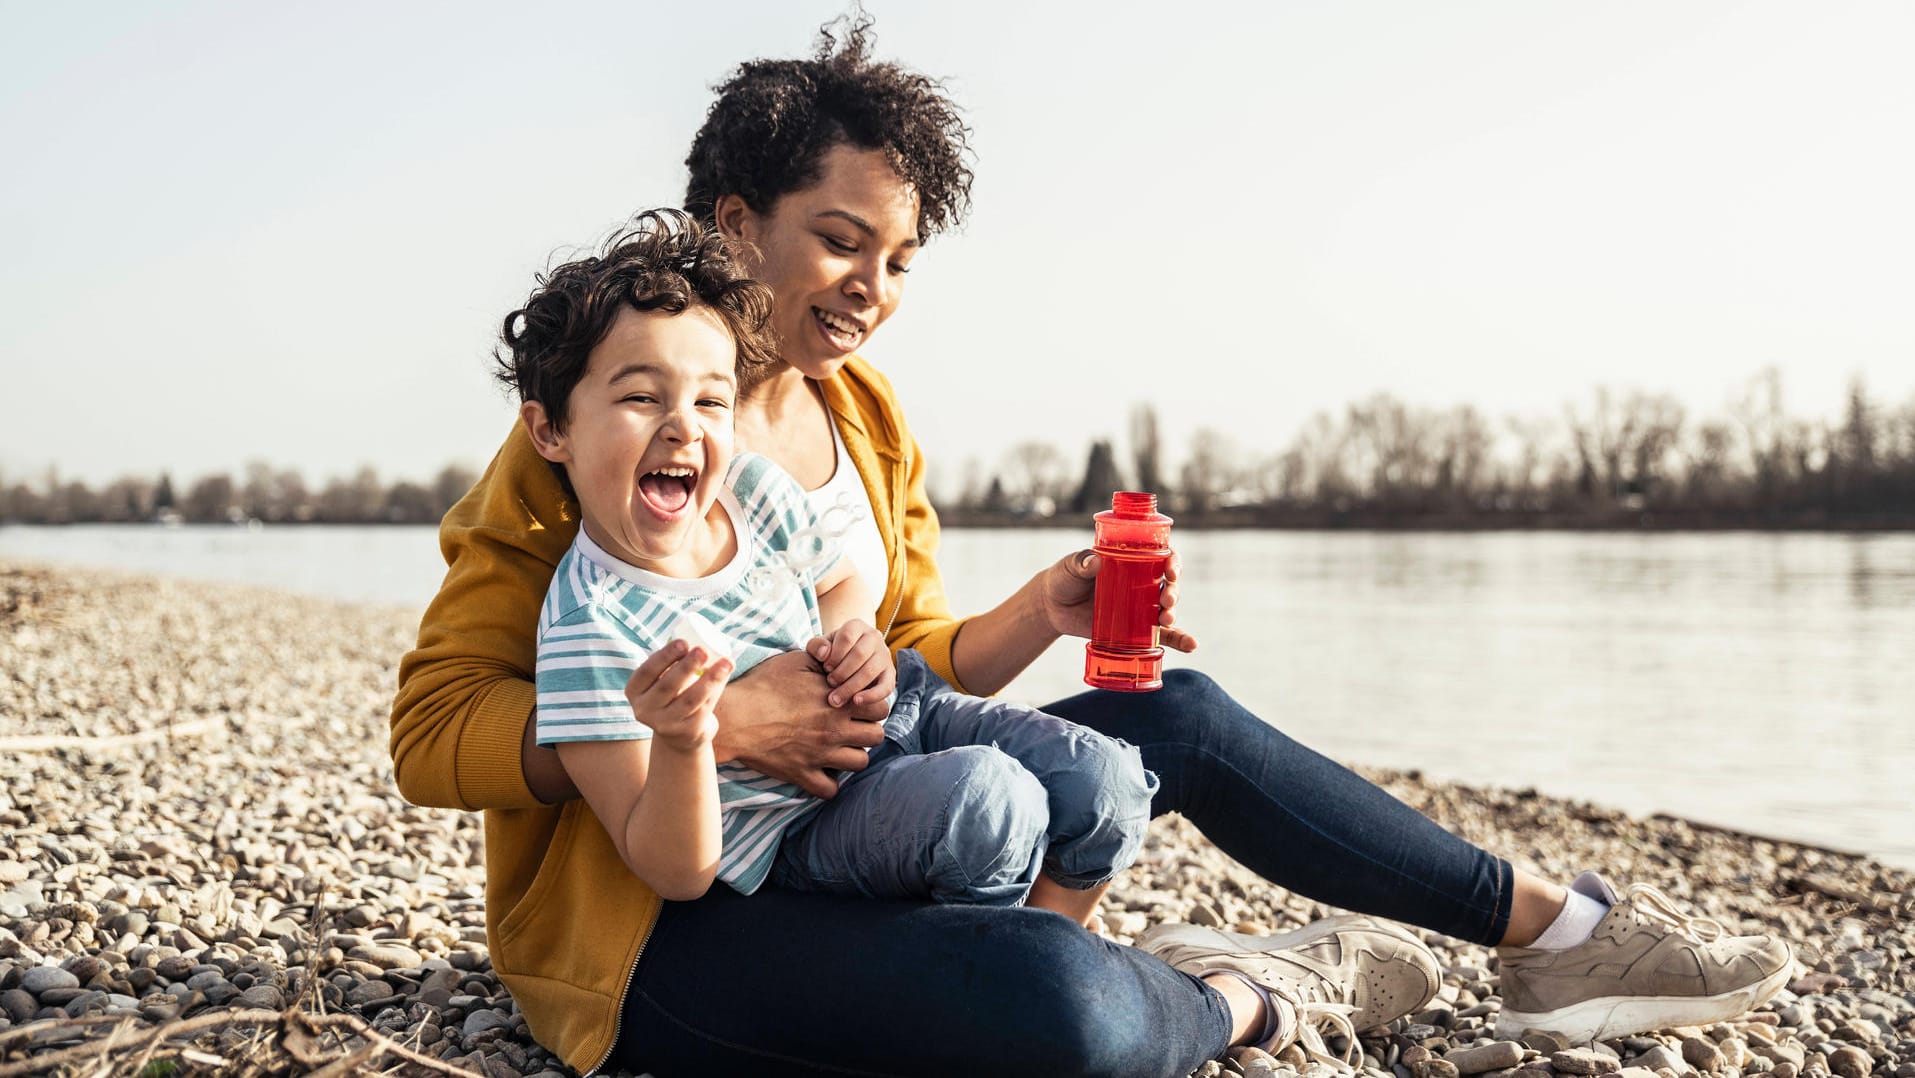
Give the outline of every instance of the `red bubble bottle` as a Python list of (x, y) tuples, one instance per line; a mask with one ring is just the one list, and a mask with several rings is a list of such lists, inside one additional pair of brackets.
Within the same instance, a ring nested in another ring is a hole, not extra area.
[(1116, 492), (1110, 510), (1096, 513), (1094, 551), (1102, 561), (1095, 583), (1092, 635), (1086, 647), (1085, 682), (1092, 687), (1121, 691), (1152, 691), (1161, 687), (1163, 648), (1159, 645), (1160, 589), (1171, 553), (1168, 542), (1172, 519), (1156, 511), (1156, 496), (1152, 493)]

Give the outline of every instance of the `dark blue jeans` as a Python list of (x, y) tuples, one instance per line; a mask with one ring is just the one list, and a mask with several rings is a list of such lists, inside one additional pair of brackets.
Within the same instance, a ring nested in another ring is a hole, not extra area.
[[(1230, 1019), (1221, 995), (1148, 956), (1094, 937), (1060, 915), (1021, 908), (938, 905), (804, 894), (768, 887), (747, 898), (717, 886), (697, 902), (667, 903), (628, 992), (614, 1063), (661, 1076), (746, 1072), (816, 1075), (1069, 1074), (1171, 1078), (1185, 1074), (1225, 1049)], [(1411, 923), (1477, 942), (1496, 943), (1508, 922), (1511, 879), (1509, 864), (1455, 837), (1362, 778), (1292, 740), (1247, 711), (1201, 673), (1172, 670), (1152, 694), (1084, 693), (1042, 709), (1141, 747), (1144, 764), (1161, 779), (1153, 811), (1182, 813), (1230, 855), (1281, 886), (1327, 903)]]

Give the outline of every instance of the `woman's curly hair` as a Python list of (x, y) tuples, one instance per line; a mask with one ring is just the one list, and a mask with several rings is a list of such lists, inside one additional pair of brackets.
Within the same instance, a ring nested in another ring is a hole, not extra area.
[(841, 143), (885, 153), (901, 179), (919, 196), (919, 241), (961, 224), (970, 209), (969, 129), (939, 81), (871, 56), (873, 20), (860, 7), (821, 29), (815, 56), (807, 60), (757, 60), (745, 62), (722, 84), (685, 161), (690, 174), (685, 209), (708, 223), (721, 196), (736, 193), (756, 212), (768, 213), (779, 197), (819, 181), (824, 152)]
[(729, 331), (737, 347), (736, 375), (741, 393), (764, 380), (776, 363), (776, 343), (767, 325), (773, 305), (769, 288), (749, 278), (740, 264), (742, 247), (676, 209), (643, 212), (605, 242), (600, 254), (569, 262), (544, 273), (524, 306), (505, 317), (493, 375), (525, 401), (539, 401), (555, 426), (562, 429), (567, 419), (569, 395), (587, 370), (590, 353), (605, 337), (622, 309), (678, 314), (695, 305), (711, 308)]

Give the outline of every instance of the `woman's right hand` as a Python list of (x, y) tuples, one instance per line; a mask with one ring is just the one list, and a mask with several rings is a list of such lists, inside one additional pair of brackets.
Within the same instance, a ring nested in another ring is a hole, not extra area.
[(720, 725), (713, 749), (719, 762), (734, 761), (823, 798), (834, 797), (838, 785), (829, 772), (862, 770), (869, 763), (866, 749), (881, 743), (887, 708), (884, 699), (846, 708), (834, 708), (827, 703), (831, 688), (822, 669), (804, 652), (788, 652), (765, 660), (727, 686), (715, 709)]

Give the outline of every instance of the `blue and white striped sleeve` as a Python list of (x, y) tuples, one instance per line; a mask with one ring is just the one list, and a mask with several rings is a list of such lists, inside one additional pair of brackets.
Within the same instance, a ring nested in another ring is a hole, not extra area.
[(536, 742), (543, 747), (562, 742), (649, 739), (653, 731), (637, 721), (624, 691), (631, 674), (649, 654), (615, 615), (601, 606), (590, 604), (578, 608), (544, 629), (539, 639), (536, 672)]

